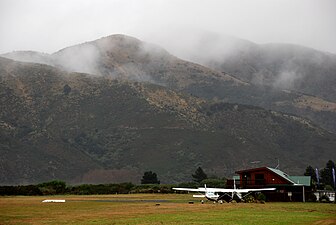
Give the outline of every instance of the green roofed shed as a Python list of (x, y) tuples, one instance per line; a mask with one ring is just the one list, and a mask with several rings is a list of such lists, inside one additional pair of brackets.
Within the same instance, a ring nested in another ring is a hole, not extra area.
[(309, 176), (289, 176), (289, 177), (295, 184), (296, 185), (310, 186), (311, 182), (311, 177)]

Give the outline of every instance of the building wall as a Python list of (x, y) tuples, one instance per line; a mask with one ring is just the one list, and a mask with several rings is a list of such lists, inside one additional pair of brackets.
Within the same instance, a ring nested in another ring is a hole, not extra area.
[(261, 187), (267, 185), (279, 185), (290, 184), (290, 182), (284, 179), (278, 175), (266, 169), (264, 170), (252, 171), (248, 172), (244, 172), (240, 174), (240, 186), (243, 188)]
[[(310, 188), (306, 187), (304, 188), (301, 186), (287, 186), (285, 187), (277, 187), (277, 191), (268, 192), (264, 192), (267, 201), (282, 201), (287, 202), (291, 201), (296, 202), (309, 201), (309, 196), (312, 192)], [(303, 189), (305, 193), (304, 195), (303, 193)]]

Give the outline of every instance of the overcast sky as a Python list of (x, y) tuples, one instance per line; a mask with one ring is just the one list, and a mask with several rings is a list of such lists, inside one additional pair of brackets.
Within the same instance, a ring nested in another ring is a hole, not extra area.
[(232, 35), (258, 43), (280, 42), (298, 44), (329, 52), (336, 53), (336, 0), (0, 0), (0, 53), (16, 50), (32, 50), (51, 53), (68, 46), (96, 39), (113, 34), (120, 33), (136, 37), (145, 41), (155, 43), (171, 50), (174, 42), (179, 42), (181, 36), (189, 36), (195, 31), (209, 32)]

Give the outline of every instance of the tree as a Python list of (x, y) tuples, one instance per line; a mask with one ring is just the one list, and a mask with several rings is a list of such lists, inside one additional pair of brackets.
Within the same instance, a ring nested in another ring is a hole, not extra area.
[(322, 170), (321, 171), (321, 179), (324, 184), (325, 185), (329, 185), (333, 187), (334, 186), (333, 181), (332, 172), (332, 168), (335, 168), (335, 163), (331, 160), (329, 160), (326, 165), (326, 167)]
[(58, 180), (54, 180), (52, 181), (39, 184), (38, 185), (39, 188), (43, 195), (63, 194), (66, 192), (66, 183), (63, 181)]
[(316, 173), (313, 167), (309, 165), (306, 169), (306, 170), (304, 174), (306, 176), (310, 176), (311, 178), (311, 185), (315, 187), (317, 183), (317, 180)]
[(160, 184), (160, 182), (157, 177), (157, 174), (152, 172), (153, 171), (147, 171), (145, 172), (144, 173), (144, 174), (141, 180), (141, 184)]
[(203, 181), (202, 180), (208, 179), (207, 178), (207, 176), (201, 167), (198, 167), (195, 172), (195, 174), (192, 174), (192, 176), (194, 181), (199, 183)]

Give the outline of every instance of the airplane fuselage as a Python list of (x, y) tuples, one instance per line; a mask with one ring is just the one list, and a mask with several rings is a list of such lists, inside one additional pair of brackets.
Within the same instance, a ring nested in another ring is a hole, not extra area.
[(216, 201), (217, 202), (220, 197), (221, 196), (217, 194), (212, 192), (207, 192), (205, 195), (206, 198), (211, 201)]

